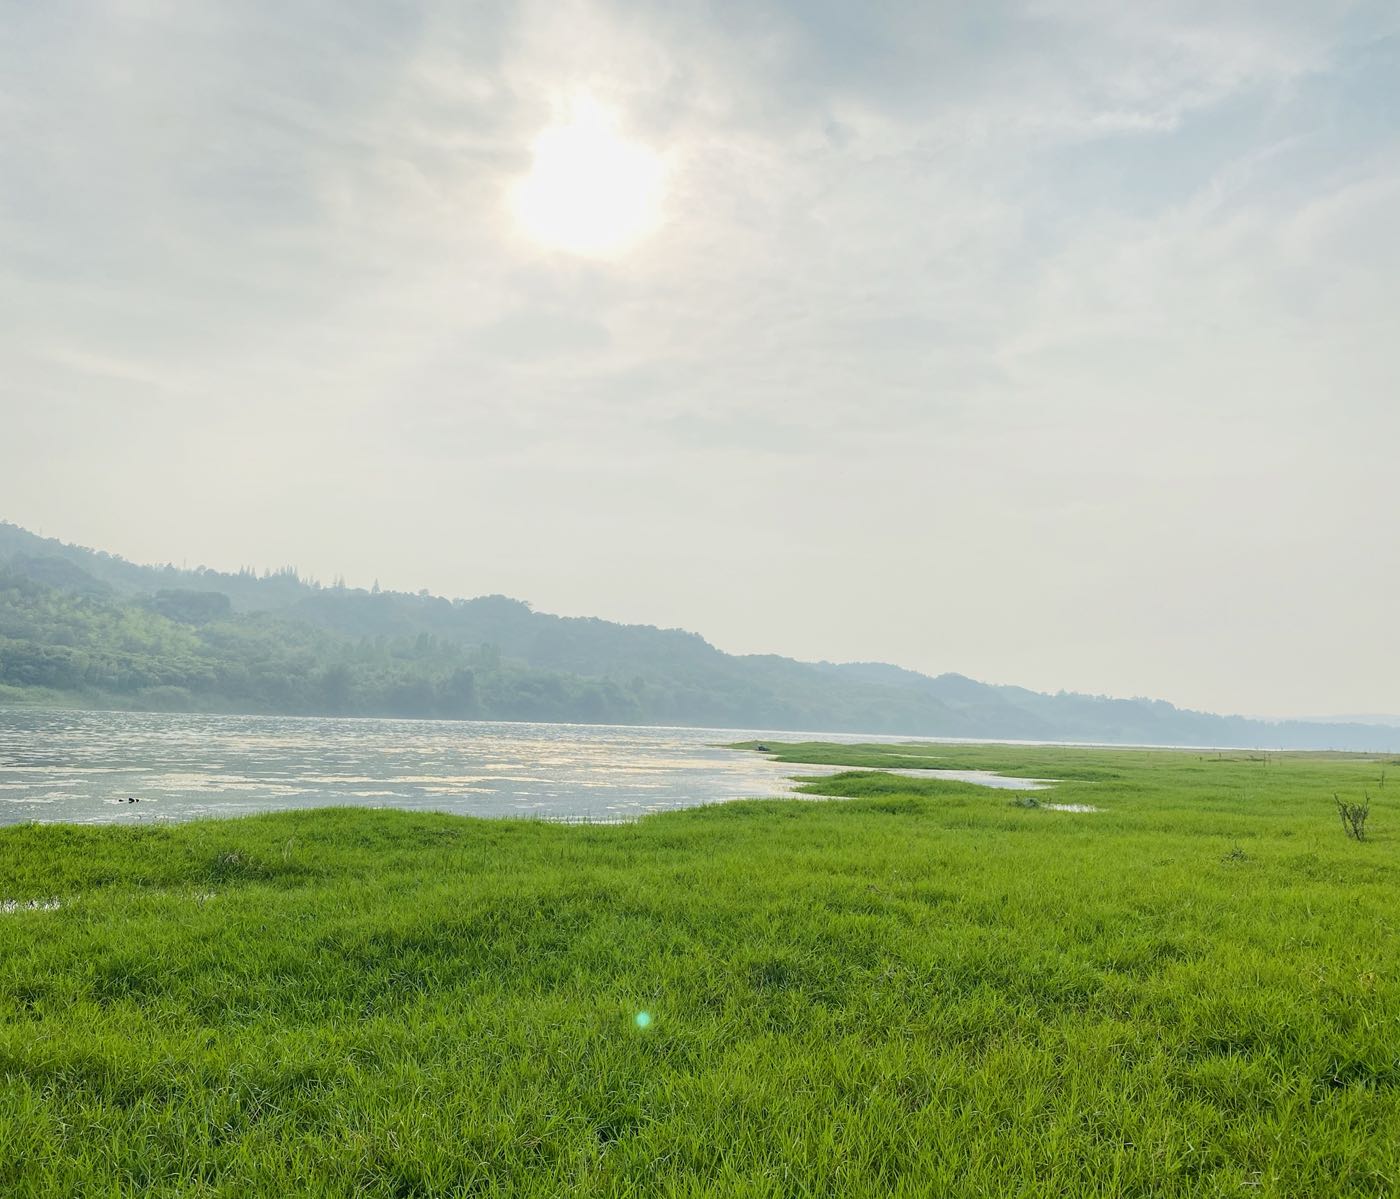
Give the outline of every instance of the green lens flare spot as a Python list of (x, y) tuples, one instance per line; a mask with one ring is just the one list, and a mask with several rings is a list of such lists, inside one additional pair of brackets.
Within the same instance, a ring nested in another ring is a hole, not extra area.
[(652, 1020), (651, 1014), (646, 1011), (640, 1011), (634, 1017), (637, 1027), (644, 1029), (650, 1025)]

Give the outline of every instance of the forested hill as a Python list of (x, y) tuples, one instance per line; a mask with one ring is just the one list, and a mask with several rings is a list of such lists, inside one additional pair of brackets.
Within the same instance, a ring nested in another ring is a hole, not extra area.
[(323, 585), (300, 578), (292, 568), (266, 574), (142, 566), (0, 523), (0, 703), (34, 702), (177, 710), (568, 721), (1154, 744), (1400, 749), (1400, 729), (1364, 725), (1274, 724), (1186, 711), (1160, 701), (1122, 700), (982, 684), (958, 675), (932, 677), (882, 664), (803, 663), (782, 657), (726, 655), (694, 633), (537, 613), (521, 601), (495, 596), (464, 600)]

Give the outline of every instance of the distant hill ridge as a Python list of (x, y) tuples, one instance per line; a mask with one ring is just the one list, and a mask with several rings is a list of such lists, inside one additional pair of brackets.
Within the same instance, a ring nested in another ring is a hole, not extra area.
[(1400, 748), (1400, 728), (1352, 723), (1271, 722), (1183, 710), (1163, 701), (1043, 693), (946, 674), (934, 677), (884, 663), (806, 663), (774, 655), (729, 655), (692, 632), (545, 614), (499, 594), (466, 600), (319, 584), (288, 568), (264, 574), (143, 565), (0, 523), (0, 703), (62, 703), (152, 709), (576, 721), (1141, 744), (1256, 746), (1394, 751)]

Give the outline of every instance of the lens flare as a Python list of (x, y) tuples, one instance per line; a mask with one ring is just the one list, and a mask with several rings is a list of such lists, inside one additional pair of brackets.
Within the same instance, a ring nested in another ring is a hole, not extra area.
[(652, 1022), (652, 1018), (650, 1013), (646, 1011), (639, 1011), (634, 1018), (637, 1027), (644, 1029), (648, 1027)]

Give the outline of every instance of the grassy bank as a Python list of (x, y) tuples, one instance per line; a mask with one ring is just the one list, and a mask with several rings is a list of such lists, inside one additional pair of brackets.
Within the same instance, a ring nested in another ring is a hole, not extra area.
[[(0, 1195), (986, 1195), (1395, 1195), (1400, 1184), (1400, 775), (1379, 787), (1383, 762), (1340, 757), (978, 747), (772, 747), (791, 760), (987, 768), (1066, 781), (1037, 798), (1103, 809), (1085, 814), (1014, 806), (1014, 795), (961, 784), (864, 773), (822, 782), (841, 802), (755, 801), (655, 816), (631, 826), (568, 826), (340, 809), (164, 827), (20, 826), (0, 831), (0, 898), (22, 904), (0, 917)], [(1345, 840), (1331, 802), (1371, 790), (1371, 841)]]

